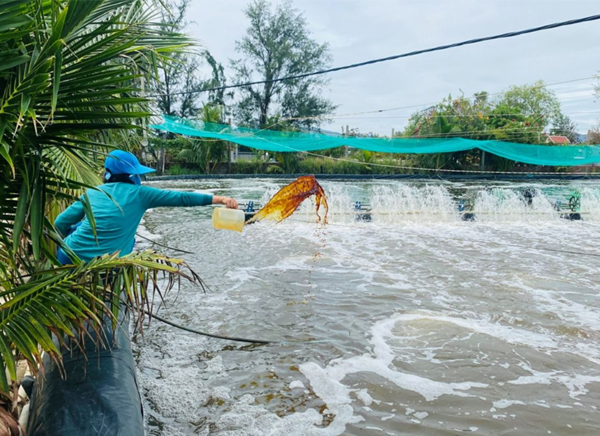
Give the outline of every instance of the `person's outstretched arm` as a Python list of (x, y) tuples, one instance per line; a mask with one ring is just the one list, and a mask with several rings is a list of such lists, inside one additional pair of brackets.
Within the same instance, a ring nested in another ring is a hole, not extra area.
[(236, 200), (230, 197), (216, 196), (209, 194), (192, 193), (188, 192), (164, 190), (146, 186), (140, 187), (140, 194), (147, 209), (159, 207), (183, 207), (200, 206), (214, 204), (223, 204), (229, 208), (237, 208), (238, 204)]

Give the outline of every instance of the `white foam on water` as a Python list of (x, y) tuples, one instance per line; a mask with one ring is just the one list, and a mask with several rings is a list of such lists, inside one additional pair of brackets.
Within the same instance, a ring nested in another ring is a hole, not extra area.
[(545, 310), (554, 313), (562, 319), (566, 321), (571, 325), (577, 326), (600, 331), (600, 310), (593, 308), (586, 304), (582, 304), (567, 298), (560, 293), (551, 291), (529, 288), (530, 295), (533, 295), (537, 302)]
[(401, 321), (406, 322), (422, 320), (426, 320), (444, 323), (450, 323), (468, 330), (487, 335), (507, 342), (511, 344), (520, 344), (529, 346), (536, 349), (541, 348), (557, 348), (557, 343), (550, 338), (544, 335), (525, 330), (519, 329), (509, 326), (502, 325), (485, 320), (469, 319), (439, 315), (417, 314), (400, 314), (393, 317), (394, 321)]
[[(170, 436), (188, 436), (188, 433), (183, 431), (180, 429), (174, 426), (166, 424), (162, 426), (162, 431)], [(197, 434), (200, 436), (208, 436), (209, 434), (209, 428), (207, 428), (199, 433)], [(147, 430), (146, 432), (148, 434), (149, 434)]]
[(294, 380), (296, 381), (292, 381), (289, 385), (290, 389), (299, 389), (297, 388), (303, 389), (305, 388), (304, 384), (300, 381), (298, 380)]
[[(358, 399), (362, 401), (365, 406), (370, 406), (374, 401), (373, 398), (369, 395), (367, 390), (365, 389), (361, 389), (355, 392), (355, 393)], [(378, 402), (379, 401), (375, 401), (377, 404)]]
[[(386, 340), (394, 337), (392, 330), (398, 322), (431, 321), (452, 324), (473, 332), (490, 336), (512, 344), (524, 345), (534, 349), (557, 348), (557, 343), (546, 336), (532, 332), (483, 320), (463, 319), (456, 317), (422, 314), (397, 314), (386, 320), (380, 321), (373, 326), (371, 343), (373, 347), (372, 353), (333, 361), (324, 368), (313, 362), (302, 364), (299, 369), (308, 379), (314, 392), (327, 404), (335, 415), (334, 422), (344, 420), (336, 414), (342, 412), (343, 416), (348, 416), (346, 406), (351, 403), (351, 389), (342, 384), (342, 380), (349, 375), (364, 372), (374, 373), (397, 385), (398, 387), (418, 393), (428, 401), (432, 401), (443, 395), (471, 396), (464, 391), (474, 388), (486, 388), (488, 384), (475, 382), (445, 383), (432, 380), (417, 375), (403, 373), (391, 367), (392, 362), (397, 356), (391, 349)], [(564, 384), (569, 388), (571, 397), (575, 397), (587, 392), (584, 388), (585, 384), (598, 381), (598, 377), (573, 376), (567, 377), (552, 373), (530, 378), (522, 377), (508, 383), (523, 384), (544, 382), (549, 383), (553, 380)], [(493, 403), (495, 408), (502, 408), (525, 403), (517, 400), (501, 400)], [(364, 398), (365, 392), (362, 390), (357, 394), (358, 398)], [(415, 416), (422, 419), (426, 416)]]
[(530, 206), (526, 201), (521, 192), (510, 188), (491, 188), (493, 189), (482, 190), (477, 192), (474, 202), (473, 211), (476, 215), (478, 221), (487, 222), (491, 221), (496, 222), (530, 222), (535, 221), (539, 222), (556, 221), (560, 219), (559, 215), (554, 208), (552, 203), (548, 198), (544, 196), (540, 190), (535, 190)]
[(488, 384), (471, 382), (453, 383), (446, 383), (428, 379), (417, 375), (404, 373), (396, 369), (390, 367), (395, 356), (386, 340), (393, 336), (392, 329), (399, 320), (397, 316), (377, 323), (373, 326), (371, 343), (374, 352), (344, 359), (336, 359), (324, 368), (314, 362), (307, 363), (300, 365), (301, 372), (307, 377), (315, 394), (324, 401), (335, 416), (332, 425), (335, 423), (337, 427), (342, 428), (355, 421), (352, 411), (350, 394), (353, 390), (343, 385), (342, 380), (349, 375), (363, 372), (374, 373), (395, 384), (400, 388), (418, 393), (427, 401), (432, 401), (443, 395), (454, 395), (462, 397), (471, 396), (463, 391), (473, 388), (486, 388)]
[(260, 272), (257, 268), (253, 267), (240, 267), (227, 271), (225, 275), (231, 282), (235, 283), (230, 289), (234, 290), (235, 289), (241, 288), (250, 282), (261, 281)]
[(232, 406), (230, 411), (223, 414), (215, 423), (216, 432), (220, 435), (233, 436), (274, 436), (278, 435), (295, 436), (332, 436), (342, 434), (330, 426), (326, 428), (315, 427), (322, 423), (323, 418), (316, 410), (312, 409), (280, 417), (269, 411), (264, 406), (254, 404), (254, 398), (250, 395), (244, 395)]
[(585, 187), (580, 190), (581, 194), (581, 212), (586, 222), (590, 221), (595, 222), (600, 222), (600, 192), (598, 189), (594, 189), (587, 187)]
[(600, 383), (600, 376), (589, 376), (577, 374), (566, 374), (561, 371), (544, 372), (536, 371), (530, 368), (528, 370), (533, 374), (530, 376), (522, 376), (516, 379), (507, 382), (514, 385), (533, 385), (538, 384), (549, 385), (553, 383), (563, 384), (568, 390), (570, 398), (576, 399), (580, 396), (587, 394), (589, 392), (586, 386), (591, 383)]
[(224, 371), (224, 365), (222, 356), (219, 355), (210, 360), (206, 362), (207, 366), (206, 365), (205, 371), (209, 373), (223, 373)]
[[(373, 336), (370, 342), (373, 346), (373, 353), (333, 361), (324, 368), (313, 361), (300, 365), (300, 370), (309, 381), (313, 392), (327, 405), (328, 412), (334, 416), (332, 422), (325, 428), (314, 427), (321, 424), (322, 418), (315, 410), (311, 409), (281, 418), (260, 406), (252, 405), (252, 401), (238, 402), (233, 407), (231, 411), (221, 417), (217, 422), (217, 427), (222, 429), (223, 434), (249, 435), (266, 434), (313, 435), (331, 436), (344, 434), (347, 425), (360, 422), (365, 418), (354, 414), (351, 396), (352, 392), (367, 406), (375, 402), (365, 390), (358, 390), (345, 386), (342, 382), (347, 375), (362, 372), (372, 372), (394, 383), (401, 388), (415, 392), (421, 395), (429, 402), (443, 395), (471, 396), (463, 391), (473, 388), (486, 388), (488, 384), (471, 382), (453, 383), (439, 382), (415, 375), (403, 373), (390, 367), (395, 356), (385, 339), (393, 337), (391, 330), (399, 319), (394, 317), (375, 324), (372, 329)], [(414, 413), (416, 424), (428, 416), (427, 412)], [(225, 430), (232, 427), (240, 428), (236, 433)], [(260, 430), (268, 427), (268, 432)]]
[(499, 409), (504, 409), (514, 405), (525, 405), (525, 403), (521, 401), (517, 400), (513, 400), (503, 399), (504, 400), (494, 401), (493, 404), (494, 408)]
[(202, 380), (203, 373), (198, 367), (192, 366), (179, 367), (177, 371), (161, 371), (161, 377), (157, 378), (150, 375), (146, 370), (138, 371), (138, 377), (142, 389), (150, 398), (154, 408), (161, 416), (181, 422), (190, 422), (198, 420), (202, 413), (202, 409), (212, 394), (211, 389), (206, 388)]
[(447, 189), (440, 185), (427, 185), (422, 187), (406, 184), (402, 185), (374, 187), (371, 200), (372, 214), (373, 221), (380, 223), (408, 222), (421, 223), (425, 221), (442, 222), (459, 221), (459, 214), (455, 203)]

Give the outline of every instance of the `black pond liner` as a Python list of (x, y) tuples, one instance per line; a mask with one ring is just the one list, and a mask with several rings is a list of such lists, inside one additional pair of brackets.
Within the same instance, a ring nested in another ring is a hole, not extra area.
[(142, 405), (135, 374), (135, 367), (128, 330), (129, 326), (129, 312), (122, 308), (114, 337), (111, 322), (107, 322), (103, 328), (111, 348), (99, 348), (87, 337), (85, 347), (88, 360), (87, 364), (79, 351), (67, 351), (63, 353), (63, 362), (67, 377), (63, 379), (56, 364), (46, 355), (44, 359), (45, 374), (38, 377), (34, 385), (30, 406), (30, 415), (27, 431), (28, 436), (144, 436)]

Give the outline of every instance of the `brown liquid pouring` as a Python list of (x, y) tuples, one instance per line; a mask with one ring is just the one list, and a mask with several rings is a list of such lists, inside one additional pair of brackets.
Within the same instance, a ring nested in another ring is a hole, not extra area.
[(316, 204), (317, 222), (321, 221), (319, 210), (322, 204), (325, 211), (322, 224), (326, 224), (328, 209), (325, 193), (323, 189), (313, 175), (300, 177), (293, 182), (279, 190), (271, 200), (251, 218), (246, 221), (246, 224), (258, 221), (264, 219), (274, 220), (279, 222), (290, 216), (306, 198), (315, 195)]

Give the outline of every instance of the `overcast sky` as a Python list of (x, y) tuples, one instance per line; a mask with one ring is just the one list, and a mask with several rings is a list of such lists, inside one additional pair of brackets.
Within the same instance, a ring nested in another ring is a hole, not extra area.
[[(479, 91), (500, 92), (512, 85), (530, 84), (540, 79), (549, 84), (596, 76), (600, 69), (600, 20), (498, 41), (487, 42), (328, 74), (330, 81), (324, 95), (338, 106), (337, 115), (408, 106), (413, 108), (385, 112), (380, 114), (339, 117), (322, 128), (339, 132), (344, 124), (359, 128), (362, 133), (373, 132), (389, 135), (392, 129), (401, 130), (413, 111), (436, 104), (449, 94), (470, 96)], [(293, 5), (304, 14), (314, 40), (329, 43), (334, 67), (465, 40), (600, 14), (600, 0), (294, 0)], [(187, 29), (228, 71), (229, 59), (236, 59), (235, 42), (243, 37), (248, 26), (244, 11), (250, 0), (193, 0), (187, 19), (195, 21)], [(550, 87), (558, 96), (564, 112), (578, 124), (578, 131), (584, 133), (600, 119), (600, 102), (594, 101), (593, 86), (598, 80), (590, 79)]]

